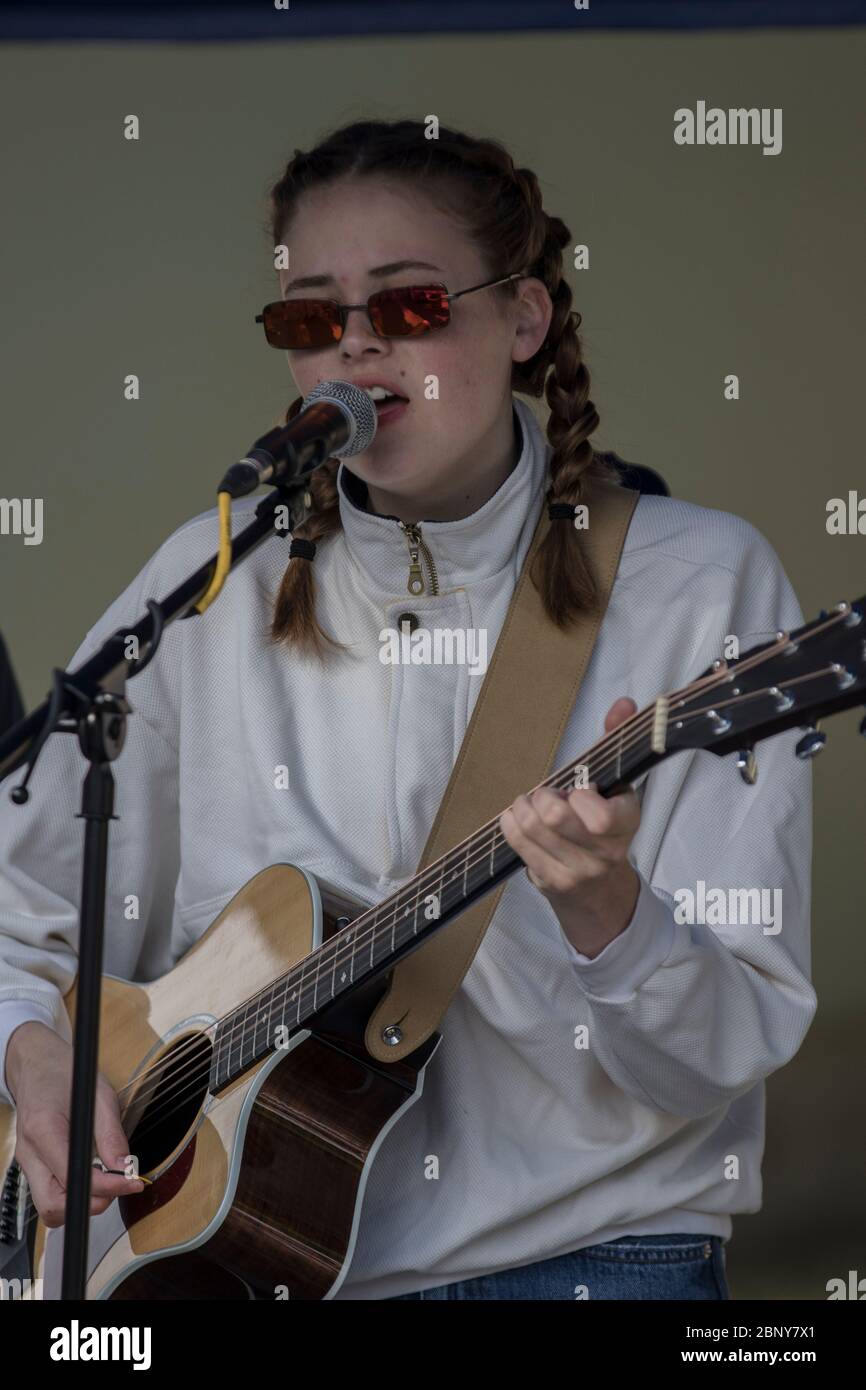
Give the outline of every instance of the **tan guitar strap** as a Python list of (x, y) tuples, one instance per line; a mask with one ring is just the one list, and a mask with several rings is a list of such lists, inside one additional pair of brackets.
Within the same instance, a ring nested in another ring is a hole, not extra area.
[[(590, 479), (585, 482), (583, 499), (588, 507), (588, 526), (579, 534), (598, 581), (601, 602), (595, 615), (584, 615), (565, 632), (550, 621), (530, 575), (531, 562), (550, 525), (545, 504), (449, 781), (418, 866), (418, 872), (463, 841), (547, 777), (589, 661), (613, 585), (621, 552), (639, 493), (606, 480)], [(399, 1061), (422, 1044), (437, 1026), (467, 972), (500, 899), (506, 880), (393, 967), (389, 988), (369, 1018), (364, 1042), (369, 1054), (383, 1062)]]

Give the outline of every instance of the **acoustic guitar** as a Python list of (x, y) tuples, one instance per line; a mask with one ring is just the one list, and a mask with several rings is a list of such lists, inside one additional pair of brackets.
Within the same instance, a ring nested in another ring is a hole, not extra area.
[[(263, 869), (241, 889), (169, 974), (147, 985), (103, 978), (99, 1068), (118, 1093), (124, 1128), (145, 1187), (89, 1220), (88, 1299), (329, 1299), (338, 1291), (351, 1261), (367, 1177), (382, 1139), (421, 1094), (425, 1072), (441, 1040), (437, 1031), (405, 1059), (382, 1065), (364, 1047), (365, 1026), (397, 962), (522, 866), (495, 819), (427, 867), (374, 908), (359, 903), (297, 865), (277, 864)], [(540, 785), (563, 789), (593, 780), (608, 797), (632, 785), (658, 762), (680, 751), (698, 749), (736, 757), (741, 775), (754, 782), (754, 743), (793, 727), (805, 729), (795, 753), (810, 758), (826, 741), (817, 720), (866, 701), (866, 595), (730, 660), (719, 659), (687, 687), (658, 698)], [(0, 1172), (7, 1172), (0, 1207), (0, 1276), (38, 1281), (44, 1298), (60, 1297), (63, 1227), (47, 1229), (36, 1212), (14, 1153), (14, 1111), (0, 1106)], [(72, 1019), (76, 1005), (74, 984), (64, 1001)]]

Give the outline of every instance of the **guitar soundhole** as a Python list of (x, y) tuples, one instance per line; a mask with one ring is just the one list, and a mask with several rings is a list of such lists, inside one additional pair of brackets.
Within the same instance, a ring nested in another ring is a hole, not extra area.
[(127, 1129), (131, 1152), (137, 1159), (139, 1173), (146, 1174), (163, 1164), (180, 1145), (195, 1123), (208, 1090), (213, 1046), (206, 1035), (199, 1033), (180, 1037), (145, 1070), (125, 1118), (134, 1117), (132, 1132)]

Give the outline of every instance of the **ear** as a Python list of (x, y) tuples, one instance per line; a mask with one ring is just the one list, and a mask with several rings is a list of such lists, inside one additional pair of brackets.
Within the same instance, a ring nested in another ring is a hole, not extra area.
[(516, 362), (528, 361), (545, 343), (553, 313), (553, 304), (547, 288), (538, 277), (528, 277), (517, 282), (518, 295), (514, 308), (515, 321), (512, 360)]

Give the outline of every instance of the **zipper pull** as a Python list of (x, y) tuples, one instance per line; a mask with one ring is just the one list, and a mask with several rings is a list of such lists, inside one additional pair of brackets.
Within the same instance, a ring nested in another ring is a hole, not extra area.
[(420, 536), (416, 524), (409, 524), (399, 521), (398, 523), (405, 533), (410, 556), (408, 592), (414, 596), (419, 596), (425, 592), (425, 585), (422, 567), (419, 560), (420, 550)]

